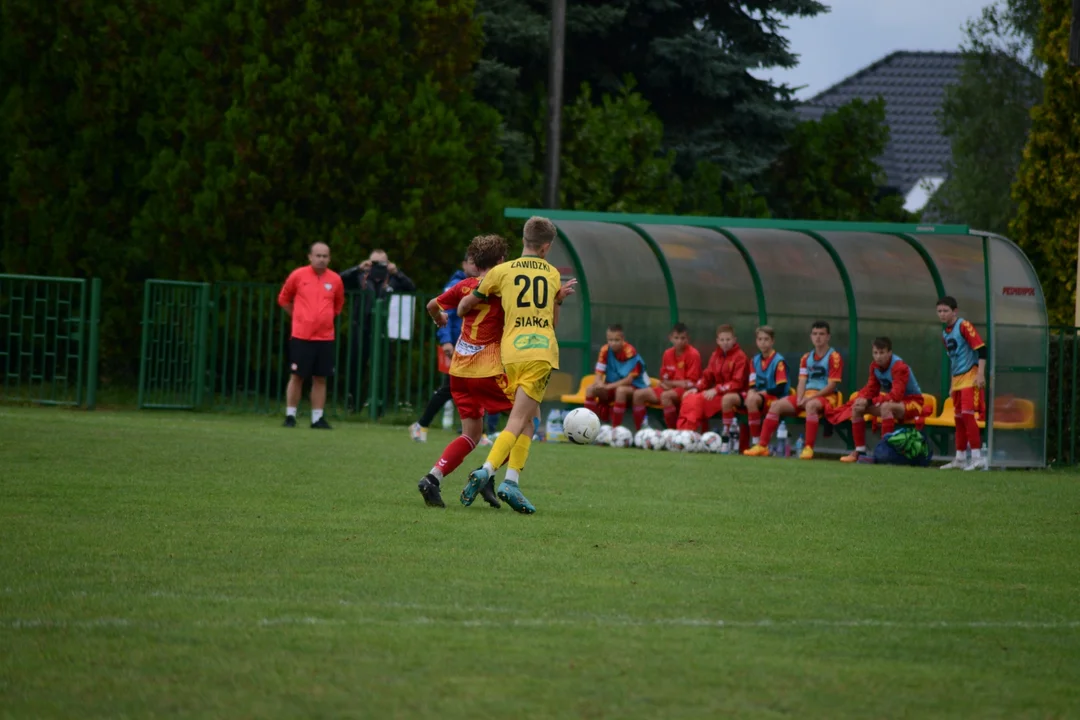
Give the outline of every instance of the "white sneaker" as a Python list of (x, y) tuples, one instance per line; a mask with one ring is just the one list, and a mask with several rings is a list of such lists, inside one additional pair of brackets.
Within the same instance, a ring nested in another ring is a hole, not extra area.
[(968, 465), (965, 459), (956, 458), (951, 461), (941, 466), (939, 469), (943, 470), (966, 469)]
[(410, 436), (413, 441), (420, 442), (426, 442), (426, 434), (418, 423), (414, 423), (409, 426)]
[(980, 457), (975, 459), (974, 459), (968, 464), (964, 468), (965, 471), (980, 470), (989, 470), (988, 461), (987, 457)]
[(479, 446), (484, 446), (484, 447), (493, 445), (493, 441), (490, 437), (485, 435), (481, 435), (481, 437), (478, 443)]

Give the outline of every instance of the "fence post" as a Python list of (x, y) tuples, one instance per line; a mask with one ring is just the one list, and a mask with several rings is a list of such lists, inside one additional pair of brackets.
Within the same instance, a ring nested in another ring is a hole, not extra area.
[(195, 336), (195, 382), (193, 404), (195, 409), (201, 409), (206, 381), (206, 364), (208, 353), (207, 330), (210, 307), (210, 285), (205, 283), (200, 286), (197, 296), (195, 324), (194, 332)]
[(372, 322), (370, 328), (370, 336), (372, 341), (371, 356), (371, 377), (369, 385), (369, 419), (376, 421), (379, 416), (379, 403), (382, 397), (382, 384), (384, 377), (382, 340), (386, 319), (385, 315), (386, 305), (386, 299), (377, 299), (374, 304)]
[(96, 407), (96, 397), (98, 381), (99, 361), (99, 341), (101, 302), (101, 278), (92, 278), (91, 283), (91, 297), (89, 319), (88, 359), (87, 368), (87, 409), (93, 411)]

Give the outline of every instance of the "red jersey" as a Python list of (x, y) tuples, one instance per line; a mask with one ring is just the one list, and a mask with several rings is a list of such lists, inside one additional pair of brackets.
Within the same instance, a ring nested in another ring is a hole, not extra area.
[(285, 307), (292, 304), (292, 337), (303, 340), (318, 341), (332, 341), (335, 337), (335, 318), (342, 310), (345, 298), (343, 284), (339, 275), (328, 268), (318, 275), (310, 265), (295, 270), (289, 275), (278, 297), (279, 306)]
[(662, 355), (660, 379), (664, 381), (689, 381), (692, 385), (700, 379), (702, 372), (702, 365), (701, 356), (698, 350), (692, 346), (687, 346), (681, 355), (677, 355), (674, 347), (668, 348)]
[(718, 347), (712, 354), (700, 380), (696, 383), (699, 390), (714, 388), (721, 394), (747, 391), (749, 382), (750, 370), (749, 358), (737, 343), (726, 354)]
[[(452, 376), (475, 378), (496, 377), (503, 374), (500, 345), (503, 332), (504, 314), (499, 295), (493, 295), (485, 299), (463, 318), (461, 332), (455, 347), (449, 372)], [(481, 278), (466, 278), (444, 292), (435, 301), (444, 310), (456, 309), (462, 298), (472, 293), (480, 284)]]
[(894, 355), (895, 361), (887, 368), (883, 368), (875, 362), (870, 363), (869, 377), (865, 386), (858, 392), (858, 396), (871, 400), (876, 400), (883, 392), (882, 385), (875, 371), (883, 371), (890, 370), (892, 379), (892, 387), (888, 395), (888, 402), (903, 402), (908, 395), (906, 391), (912, 374), (909, 366), (897, 356)]

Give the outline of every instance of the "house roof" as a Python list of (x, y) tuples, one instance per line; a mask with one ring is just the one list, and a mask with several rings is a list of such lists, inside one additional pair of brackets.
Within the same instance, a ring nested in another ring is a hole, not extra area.
[(820, 93), (797, 107), (799, 118), (806, 120), (818, 120), (826, 113), (856, 98), (869, 101), (881, 96), (885, 101), (886, 120), (892, 135), (884, 153), (878, 160), (886, 175), (886, 185), (906, 195), (925, 177), (945, 177), (950, 153), (949, 141), (942, 135), (937, 114), (942, 104), (945, 88), (958, 81), (963, 57), (960, 52), (925, 52), (899, 51), (888, 55)]

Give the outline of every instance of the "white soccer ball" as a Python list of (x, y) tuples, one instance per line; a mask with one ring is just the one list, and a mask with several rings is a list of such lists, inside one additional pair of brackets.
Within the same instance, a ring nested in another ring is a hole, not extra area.
[(596, 444), (609, 445), (611, 440), (613, 428), (609, 425), (603, 424), (600, 429), (594, 441)]
[(678, 431), (673, 429), (664, 429), (660, 435), (660, 447), (656, 449), (670, 450), (672, 441)]
[(721, 436), (718, 433), (709, 431), (703, 434), (700, 441), (702, 450), (703, 452), (719, 453), (721, 448), (722, 440)]
[(649, 434), (656, 432), (648, 427), (643, 427), (643, 429), (634, 433), (634, 447), (643, 450), (645, 449), (645, 444), (649, 437)]
[(689, 431), (677, 431), (671, 438), (668, 443), (668, 450), (675, 452), (685, 452), (690, 451), (693, 445), (692, 433)]
[(568, 413), (563, 419), (563, 430), (569, 440), (575, 444), (584, 445), (592, 444), (599, 433), (601, 426), (598, 416), (590, 410), (585, 408), (576, 408)]
[(611, 447), (624, 448), (633, 447), (634, 436), (632, 432), (627, 428), (620, 426), (613, 429), (612, 436), (610, 443)]
[(662, 431), (651, 429), (644, 439), (643, 446), (644, 449), (653, 450), (662, 450), (666, 449), (666, 443)]
[(701, 442), (701, 435), (693, 431), (686, 431), (688, 435), (687, 442), (686, 452), (701, 452), (703, 449)]

